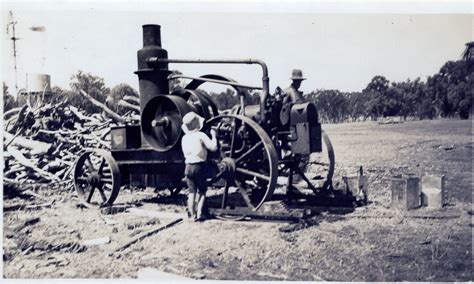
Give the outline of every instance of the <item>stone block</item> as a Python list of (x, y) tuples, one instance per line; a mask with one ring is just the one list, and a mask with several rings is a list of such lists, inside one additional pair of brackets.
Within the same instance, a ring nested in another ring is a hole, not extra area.
[(421, 206), (420, 197), (420, 178), (418, 177), (408, 176), (410, 177), (394, 178), (391, 179), (391, 207), (395, 209), (402, 210), (408, 210), (417, 208)]
[(447, 192), (445, 186), (445, 176), (426, 175), (422, 177), (421, 196), (422, 206), (425, 206), (429, 208), (438, 209), (442, 207), (447, 204)]

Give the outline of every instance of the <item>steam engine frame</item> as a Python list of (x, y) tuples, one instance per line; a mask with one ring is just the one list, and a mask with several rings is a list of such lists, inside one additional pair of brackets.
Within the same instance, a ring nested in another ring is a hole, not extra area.
[[(216, 130), (220, 149), (215, 153), (209, 153), (213, 172), (208, 182), (220, 201), (216, 207), (223, 209), (245, 208), (255, 212), (267, 201), (271, 200), (282, 177), (286, 177), (284, 194), (288, 199), (298, 195), (308, 195), (307, 191), (293, 185), (293, 174), (300, 174), (308, 186), (312, 195), (318, 195), (332, 191), (332, 179), (334, 171), (334, 152), (328, 136), (322, 131), (315, 104), (310, 102), (302, 103), (292, 102), (287, 95), (278, 88), (274, 94), (270, 94), (268, 71), (267, 65), (263, 61), (253, 59), (231, 60), (168, 59), (168, 53), (161, 45), (161, 27), (157, 25), (143, 25), (143, 48), (137, 51), (139, 85), (141, 120), (139, 124), (129, 124), (111, 127), (111, 151), (96, 149), (85, 152), (77, 160), (74, 171), (75, 190), (86, 202), (111, 206), (117, 197), (121, 186), (126, 184), (143, 187), (154, 187), (158, 190), (168, 189), (174, 196), (183, 188), (184, 158), (180, 147), (182, 118), (187, 112), (194, 111), (206, 119), (203, 131)], [(168, 64), (256, 64), (262, 67), (262, 87), (248, 86), (221, 75), (210, 74), (195, 78), (183, 75), (172, 75), (168, 68)], [(240, 98), (240, 105), (233, 108), (231, 112), (220, 113), (212, 98), (198, 88), (206, 82), (231, 86)], [(301, 166), (308, 156), (319, 155), (313, 163), (320, 166), (321, 172), (313, 179), (320, 182), (316, 185), (306, 176)], [(248, 90), (261, 90), (260, 101), (258, 105), (245, 105), (245, 96)], [(192, 80), (184, 88), (170, 93), (169, 80), (180, 78)]]

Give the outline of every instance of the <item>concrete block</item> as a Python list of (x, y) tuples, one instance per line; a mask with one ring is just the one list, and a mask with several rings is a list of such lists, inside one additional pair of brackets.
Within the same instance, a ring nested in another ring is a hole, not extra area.
[(422, 177), (421, 196), (422, 206), (425, 206), (429, 208), (438, 209), (442, 207), (447, 204), (447, 192), (445, 186), (445, 176), (426, 175)]
[(391, 192), (392, 198), (391, 203), (391, 207), (395, 209), (402, 210), (407, 210), (414, 209), (420, 207), (421, 203), (420, 198), (420, 178), (418, 177), (408, 176), (410, 177), (394, 178), (391, 179)]

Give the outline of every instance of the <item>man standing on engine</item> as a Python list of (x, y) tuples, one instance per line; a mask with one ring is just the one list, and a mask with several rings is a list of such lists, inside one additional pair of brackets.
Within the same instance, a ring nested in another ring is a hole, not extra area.
[[(298, 103), (302, 103), (306, 102), (303, 96), (303, 92), (299, 91), (299, 89), (303, 80), (307, 80), (303, 76), (302, 71), (298, 69), (294, 69), (291, 76), (292, 84), (287, 88), (284, 91), (287, 95), (284, 100), (284, 103), (290, 102), (294, 104)], [(309, 161), (309, 156), (301, 155), (300, 158), (300, 162), (298, 166), (300, 170), (304, 172), (306, 168)], [(293, 174), (293, 184), (298, 186), (303, 187), (307, 185), (306, 183), (299, 174)]]
[(306, 100), (303, 98), (303, 94), (299, 89), (303, 80), (307, 80), (303, 76), (302, 71), (298, 69), (294, 69), (292, 72), (292, 76), (290, 79), (293, 81), (291, 85), (286, 89), (284, 91), (288, 96), (288, 98), (291, 102), (296, 103), (302, 103)]
[(188, 187), (189, 194), (188, 197), (188, 209), (190, 216), (190, 218), (196, 221), (203, 221), (204, 217), (203, 212), (205, 204), (207, 185), (207, 178), (210, 172), (209, 165), (207, 161), (207, 155), (208, 151), (217, 151), (217, 146), (216, 131), (211, 129), (212, 140), (204, 133), (200, 131), (203, 128), (204, 118), (193, 112), (189, 112), (182, 119), (183, 123), (182, 128), (185, 134), (182, 139), (181, 144), (186, 166), (185, 169), (185, 176)]

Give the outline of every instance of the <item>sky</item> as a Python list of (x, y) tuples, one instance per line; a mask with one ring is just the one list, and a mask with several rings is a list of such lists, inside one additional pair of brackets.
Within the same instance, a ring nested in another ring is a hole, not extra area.
[[(391, 81), (402, 81), (419, 77), (423, 80), (437, 72), (446, 61), (459, 59), (467, 41), (474, 41), (472, 5), (460, 5), (461, 9), (428, 6), (388, 7), (367, 4), (365, 8), (352, 4), (342, 5), (317, 5), (306, 2), (291, 3), (283, 2), (270, 4), (262, 2), (179, 4), (164, 3), (112, 2), (41, 2), (32, 3), (2, 3), (2, 80), (14, 91), (14, 80), (12, 43), (5, 27), (9, 21), (8, 10), (12, 10), (16, 25), (18, 61), (18, 86), (25, 86), (25, 73), (43, 73), (51, 75), (51, 84), (68, 88), (72, 74), (82, 70), (104, 78), (107, 86), (112, 87), (120, 83), (127, 83), (138, 90), (136, 53), (142, 46), (142, 36), (141, 25), (146, 24), (160, 24), (163, 48), (167, 50), (170, 58), (233, 59), (255, 58), (264, 60), (269, 67), (270, 89), (289, 86), (292, 69), (301, 69), (307, 80), (303, 82), (301, 89), (306, 92), (318, 89), (338, 89), (342, 91), (361, 91), (375, 75), (382, 75)], [(239, 66), (170, 64), (170, 69), (179, 70), (187, 76), (200, 76), (206, 74), (222, 74), (247, 85), (261, 85), (261, 70), (258, 66), (245, 65)], [(44, 26), (45, 32), (31, 31), (31, 26)]]

